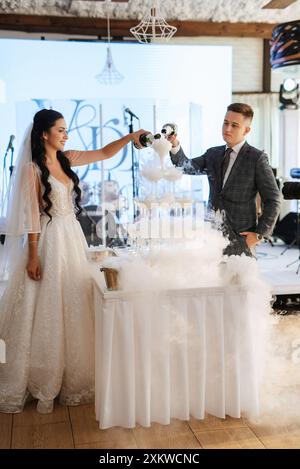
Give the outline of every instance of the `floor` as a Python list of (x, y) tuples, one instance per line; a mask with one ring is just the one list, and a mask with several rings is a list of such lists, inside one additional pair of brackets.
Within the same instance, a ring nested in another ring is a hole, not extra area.
[(149, 428), (138, 427), (134, 429), (114, 428), (106, 430), (100, 430), (94, 416), (93, 405), (68, 408), (56, 405), (53, 414), (47, 415), (41, 415), (36, 412), (34, 403), (30, 403), (26, 408), (23, 413), (14, 415), (0, 414), (0, 448), (31, 449), (44, 448), (77, 448), (112, 449), (161, 448), (168, 449), (175, 448), (198, 449), (204, 448), (217, 449), (225, 448), (230, 449), (298, 448), (300, 448), (300, 423), (282, 424), (255, 425), (244, 419), (235, 419), (228, 417), (224, 420), (209, 416), (203, 421), (192, 419), (188, 422), (175, 420), (168, 426), (154, 424)]
[[(300, 354), (296, 355), (294, 345), (300, 345), (300, 313), (293, 315), (279, 317), (273, 327), (271, 340), (272, 344), (273, 368), (269, 369), (270, 376), (276, 377), (272, 381), (272, 396), (266, 394), (270, 402), (268, 408), (272, 410), (258, 422), (253, 422), (244, 418), (236, 419), (228, 417), (224, 420), (208, 415), (203, 421), (192, 418), (188, 421), (172, 420), (171, 424), (166, 426), (155, 423), (149, 428), (138, 426), (134, 429), (116, 428), (100, 430), (94, 414), (93, 404), (74, 407), (64, 407), (56, 402), (53, 414), (43, 415), (36, 412), (36, 401), (29, 402), (22, 413), (13, 415), (0, 413), (0, 448), (28, 449), (45, 448), (83, 448), (99, 449), (162, 448), (166, 449), (177, 448), (195, 449), (208, 448), (213, 449), (224, 448), (228, 449), (265, 448), (300, 448)], [(269, 376), (265, 381), (269, 382)]]
[(273, 294), (293, 294), (300, 293), (300, 271), (297, 275), (297, 269), (300, 264), (300, 251), (297, 247), (293, 247), (285, 251), (287, 246), (279, 241), (275, 245), (265, 242), (259, 245), (256, 250), (256, 253), (260, 270), (266, 281), (272, 286)]

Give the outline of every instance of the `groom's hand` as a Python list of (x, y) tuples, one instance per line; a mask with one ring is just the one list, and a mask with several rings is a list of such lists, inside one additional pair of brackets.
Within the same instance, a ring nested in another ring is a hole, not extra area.
[(254, 246), (260, 242), (257, 238), (256, 233), (252, 232), (240, 232), (239, 234), (246, 237), (246, 242), (248, 247), (250, 248)]
[(167, 138), (167, 140), (171, 142), (172, 146), (173, 147), (177, 147), (179, 144), (179, 140), (177, 138), (177, 134), (173, 135), (172, 135)]

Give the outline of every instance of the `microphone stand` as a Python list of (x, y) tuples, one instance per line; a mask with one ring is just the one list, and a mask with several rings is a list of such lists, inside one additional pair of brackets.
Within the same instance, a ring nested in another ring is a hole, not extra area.
[(10, 149), (11, 151), (10, 166), (9, 165), (10, 178), (11, 178), (13, 171), (14, 168), (13, 163), (14, 152), (14, 148), (12, 145)]
[[(137, 195), (137, 180), (136, 175), (137, 165), (135, 159), (135, 155), (134, 144), (135, 143), (131, 142), (131, 161), (132, 165), (131, 169), (132, 173), (132, 190), (133, 202)], [(130, 116), (129, 133), (133, 133), (133, 117), (131, 113)], [(134, 202), (133, 203), (133, 208), (134, 212), (133, 213), (134, 219), (135, 221), (137, 215), (136, 212), (136, 206)]]
[[(14, 146), (11, 144), (6, 150), (3, 161), (3, 173), (5, 173), (6, 165), (6, 161), (9, 150), (11, 151), (10, 165), (9, 168), (9, 180), (12, 176), (13, 171), (14, 167), (13, 164), (14, 150)], [(5, 236), (4, 234), (0, 234), (0, 244), (4, 245), (5, 241)], [(3, 174), (3, 177), (5, 177), (5, 174)]]
[(94, 219), (90, 216), (87, 210), (83, 207), (81, 207), (86, 216), (91, 223), (91, 234), (90, 241), (92, 246), (95, 240), (96, 234), (96, 228), (97, 224)]
[[(133, 142), (131, 142), (131, 153), (132, 169), (131, 167), (132, 173), (132, 185), (133, 183), (132, 192), (133, 198), (137, 197), (136, 196), (135, 177), (135, 155)], [(131, 114), (130, 116), (129, 133), (133, 133), (133, 117)]]

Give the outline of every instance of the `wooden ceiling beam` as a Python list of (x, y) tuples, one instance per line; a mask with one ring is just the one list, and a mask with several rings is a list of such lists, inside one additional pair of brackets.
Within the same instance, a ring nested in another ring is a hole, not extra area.
[[(102, 18), (59, 16), (20, 15), (14, 14), (0, 14), (0, 30), (18, 31), (32, 33), (53, 33), (70, 35), (95, 36), (107, 37), (107, 20)], [(176, 26), (178, 30), (175, 37), (210, 36), (239, 37), (254, 37), (266, 39), (270, 39), (272, 34), (272, 30), (277, 24), (263, 23), (240, 23), (218, 22), (176, 21), (170, 21), (170, 24)], [(139, 20), (119, 20), (111, 19), (110, 23), (111, 33), (111, 37), (132, 37), (129, 29), (137, 24)]]
[(236, 37), (254, 37), (268, 39), (272, 38), (272, 31), (276, 24), (264, 23), (244, 23), (216, 22), (202, 22), (190, 21), (176, 22), (177, 21), (170, 23), (178, 28), (176, 36), (213, 36)]
[(264, 9), (283, 9), (287, 7), (296, 2), (296, 0), (272, 0), (262, 7)]

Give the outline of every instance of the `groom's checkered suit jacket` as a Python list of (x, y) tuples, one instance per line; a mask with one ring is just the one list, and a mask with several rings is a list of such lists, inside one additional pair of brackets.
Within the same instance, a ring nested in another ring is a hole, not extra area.
[[(280, 210), (281, 196), (266, 154), (245, 142), (240, 150), (223, 188), (222, 187), (222, 172), (221, 167), (225, 149), (224, 145), (208, 149), (204, 155), (188, 160), (181, 147), (176, 155), (170, 153), (171, 159), (175, 166), (183, 166), (185, 174), (207, 174), (210, 187), (209, 205), (212, 209), (225, 209), (226, 217), (232, 228), (238, 233), (244, 231), (255, 231), (267, 237), (271, 234)], [(257, 193), (260, 194), (263, 204), (263, 214), (257, 221), (256, 198)]]

